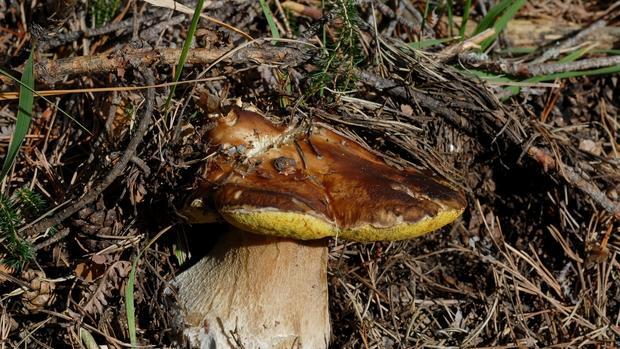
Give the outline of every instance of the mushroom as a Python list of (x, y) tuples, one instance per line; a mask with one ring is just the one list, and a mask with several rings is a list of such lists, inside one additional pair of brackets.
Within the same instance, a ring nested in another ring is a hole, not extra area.
[(185, 332), (191, 346), (202, 348), (327, 348), (330, 334), (327, 283), (327, 237), (335, 237), (357, 241), (380, 241), (409, 239), (437, 229), (455, 220), (464, 210), (466, 202), (462, 194), (429, 173), (412, 168), (397, 169), (386, 164), (382, 158), (355, 142), (324, 127), (314, 126), (310, 132), (300, 132), (300, 128), (274, 124), (259, 114), (233, 107), (227, 115), (218, 119), (208, 134), (211, 148), (200, 189), (184, 212), (192, 222), (205, 223), (220, 217), (234, 227), (231, 232), (224, 234), (209, 255), (176, 277), (180, 303), (186, 307), (185, 322), (190, 326)]

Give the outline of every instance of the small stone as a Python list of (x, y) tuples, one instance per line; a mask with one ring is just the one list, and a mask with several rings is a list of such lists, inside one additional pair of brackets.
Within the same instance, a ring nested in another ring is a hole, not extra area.
[(579, 149), (590, 153), (594, 155), (599, 156), (601, 155), (603, 151), (601, 142), (595, 142), (591, 140), (587, 139), (581, 140), (579, 145)]

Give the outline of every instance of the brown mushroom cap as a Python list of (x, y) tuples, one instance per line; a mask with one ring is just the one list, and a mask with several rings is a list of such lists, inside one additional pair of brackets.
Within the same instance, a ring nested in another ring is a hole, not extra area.
[(311, 136), (294, 137), (292, 129), (273, 124), (260, 114), (233, 108), (228, 115), (218, 120), (216, 126), (208, 132), (214, 153), (209, 161), (200, 199), (207, 203), (227, 221), (238, 228), (251, 232), (306, 240), (332, 236), (359, 241), (396, 240), (413, 238), (437, 229), (455, 220), (464, 210), (466, 202), (462, 194), (431, 174), (412, 168), (401, 170), (389, 166), (378, 156), (351, 140), (325, 128), (315, 127)]

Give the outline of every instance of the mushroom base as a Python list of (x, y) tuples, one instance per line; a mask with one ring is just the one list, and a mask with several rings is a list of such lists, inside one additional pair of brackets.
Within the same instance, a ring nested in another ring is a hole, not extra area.
[(188, 327), (184, 332), (192, 348), (222, 349), (227, 348), (309, 348), (316, 349), (327, 348), (330, 334), (327, 282), (327, 247), (325, 241), (298, 242), (286, 239), (255, 235), (239, 231), (233, 231), (222, 236), (210, 254), (175, 279), (181, 306), (185, 309), (184, 320)]

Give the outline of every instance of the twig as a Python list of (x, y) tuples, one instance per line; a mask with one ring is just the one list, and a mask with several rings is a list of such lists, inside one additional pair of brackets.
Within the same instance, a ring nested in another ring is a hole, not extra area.
[[(119, 176), (120, 176), (135, 153), (144, 136), (148, 129), (151, 122), (155, 96), (155, 89), (150, 87), (147, 91), (145, 111), (137, 124), (136, 129), (124, 153), (106, 176), (88, 192), (73, 204), (60, 211), (53, 216), (42, 220), (24, 231), (29, 237), (45, 231), (50, 227), (58, 224), (97, 199), (102, 192)], [(148, 69), (144, 69), (143, 72), (147, 85), (154, 85), (154, 74)], [(46, 244), (48, 242), (44, 242), (38, 245)]]
[(494, 28), (490, 28), (466, 40), (449, 46), (440, 51), (437, 55), (440, 62), (446, 62), (451, 60), (461, 53), (469, 51), (473, 49), (478, 48), (480, 43), (496, 34)]
[(134, 41), (138, 39), (138, 35), (140, 27), (140, 23), (144, 21), (143, 20), (140, 15), (137, 4), (134, 0), (131, 5), (134, 16), (133, 15), (132, 34), (132, 41)]
[(28, 283), (20, 279), (15, 277), (10, 274), (0, 270), (0, 280), (7, 280), (14, 283), (27, 290), (33, 290), (32, 286)]
[(314, 7), (306, 5), (293, 1), (285, 1), (280, 5), (285, 9), (293, 12), (298, 15), (302, 15), (307, 16), (313, 19), (318, 20), (322, 18), (323, 16), (321, 9)]
[[(56, 82), (72, 75), (85, 75), (104, 72), (109, 72), (124, 68), (130, 63), (137, 66), (151, 66), (155, 64), (177, 64), (182, 49), (159, 49), (157, 50), (129, 50), (116, 55), (102, 54), (90, 56), (75, 57), (56, 60), (43, 60), (35, 66), (35, 75), (41, 77), (48, 83)], [(234, 63), (243, 63), (249, 61), (264, 62), (268, 61), (273, 64), (295, 64), (300, 62), (303, 57), (303, 50), (283, 47), (271, 47), (267, 49), (260, 46), (237, 51), (226, 59)], [(209, 48), (191, 50), (188, 55), (187, 64), (209, 64), (227, 54), (230, 50), (217, 50)]]
[(587, 27), (575, 33), (569, 34), (569, 36), (552, 42), (540, 48), (539, 51), (551, 46), (551, 48), (545, 51), (542, 55), (531, 62), (533, 64), (540, 64), (550, 59), (554, 59), (565, 49), (569, 47), (573, 47), (583, 42), (589, 35), (606, 26), (608, 21), (602, 19), (597, 21), (596, 21)]
[(63, 239), (68, 236), (71, 230), (68, 227), (61, 230), (52, 236), (48, 239), (40, 243), (35, 245), (34, 248), (35, 250), (39, 250), (51, 245)]
[(599, 68), (612, 66), (620, 63), (620, 56), (598, 57), (599, 58), (586, 59), (568, 63), (546, 63), (542, 64), (520, 63), (513, 63), (503, 59), (495, 60), (491, 60), (485, 55), (474, 54), (459, 54), (459, 61), (465, 65), (484, 69), (495, 73), (506, 74), (515, 76), (528, 77), (564, 72)]
[(550, 63), (538, 65), (528, 64), (527, 67), (527, 76), (548, 75), (548, 74), (573, 71), (593, 69), (612, 66), (620, 63), (620, 56), (611, 56), (607, 57), (601, 57), (576, 61), (568, 63)]
[[(97, 28), (73, 31), (71, 32), (61, 33), (54, 37), (49, 37), (39, 41), (38, 51), (43, 52), (64, 45), (71, 42), (74, 42), (82, 38), (89, 38), (104, 35), (112, 32), (119, 31), (123, 32), (128, 31), (132, 28), (134, 20), (133, 17), (119, 22), (111, 23)], [(160, 15), (149, 15), (140, 21), (144, 24), (156, 20)]]
[(589, 196), (607, 211), (612, 214), (618, 219), (620, 219), (620, 204), (612, 201), (596, 186), (579, 174), (573, 168), (563, 164), (562, 169), (564, 176), (568, 183), (579, 189)]
[(567, 165), (563, 164), (558, 165), (558, 162), (545, 150), (535, 146), (531, 146), (526, 150), (529, 156), (543, 166), (544, 171), (555, 169), (563, 174), (563, 178), (572, 186), (576, 187), (587, 195), (607, 211), (612, 214), (618, 219), (620, 219), (620, 203), (617, 203), (609, 199), (606, 194), (601, 191), (598, 187), (593, 184), (581, 175), (573, 168)]
[[(435, 37), (434, 31), (424, 19), (422, 13), (409, 1), (404, 1), (403, 3), (409, 12), (415, 19), (420, 24), (420, 28), (418, 28), (418, 33), (426, 34), (431, 37)], [(422, 29), (421, 27), (423, 23), (424, 27)]]

